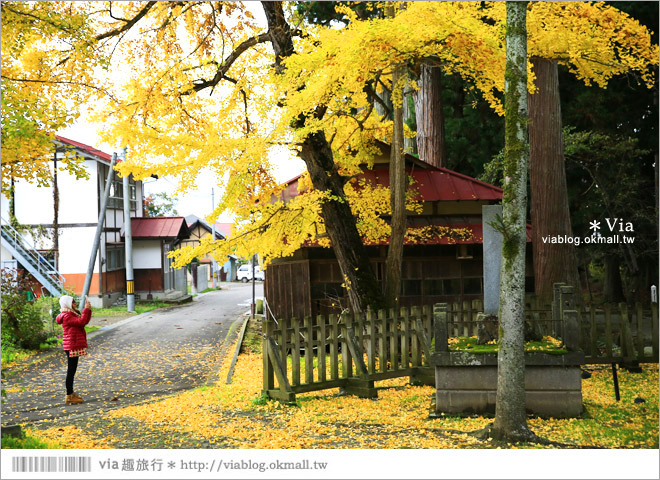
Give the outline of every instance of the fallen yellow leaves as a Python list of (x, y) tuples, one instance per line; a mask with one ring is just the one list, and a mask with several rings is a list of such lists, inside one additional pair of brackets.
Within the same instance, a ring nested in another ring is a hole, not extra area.
[[(186, 438), (199, 439), (208, 448), (292, 449), (301, 448), (377, 448), (381, 449), (416, 448), (436, 449), (455, 448), (482, 448), (490, 446), (469, 434), (486, 426), (493, 419), (481, 416), (429, 418), (435, 387), (409, 385), (406, 379), (393, 379), (377, 383), (379, 399), (362, 399), (352, 396), (337, 395), (337, 389), (299, 395), (297, 406), (288, 406), (261, 398), (262, 378), (262, 359), (260, 354), (250, 353), (239, 356), (232, 383), (225, 384), (230, 359), (221, 366), (218, 383), (147, 403), (106, 412), (102, 418), (110, 425), (128, 423), (141, 426), (143, 430)], [(529, 418), (530, 428), (540, 436), (563, 444), (617, 448), (658, 448), (658, 370), (646, 365), (642, 375), (619, 371), (622, 399), (619, 403), (614, 399), (610, 370), (602, 366), (591, 366), (592, 378), (583, 380), (585, 415), (580, 419)], [(84, 431), (69, 426), (64, 430), (54, 428), (37, 433), (44, 439), (58, 442), (64, 448), (111, 448), (119, 441), (100, 432)], [(633, 403), (636, 396), (644, 396), (644, 403)], [(537, 445), (520, 445), (524, 447), (543, 448)]]

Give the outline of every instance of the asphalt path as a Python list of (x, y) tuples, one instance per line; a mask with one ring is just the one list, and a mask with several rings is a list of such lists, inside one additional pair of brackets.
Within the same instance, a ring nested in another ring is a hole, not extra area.
[[(43, 355), (35, 362), (4, 379), (3, 384), (7, 395), (2, 404), (2, 425), (24, 424), (93, 412), (106, 411), (203, 385), (216, 377), (221, 360), (235, 339), (238, 329), (250, 307), (252, 292), (252, 284), (223, 284), (223, 289), (195, 297), (192, 303), (152, 311), (117, 323), (88, 335), (88, 355), (80, 359), (73, 389), (84, 399), (84, 403), (77, 405), (65, 405), (66, 354), (60, 348)], [(256, 296), (261, 297), (264, 285), (257, 281)]]

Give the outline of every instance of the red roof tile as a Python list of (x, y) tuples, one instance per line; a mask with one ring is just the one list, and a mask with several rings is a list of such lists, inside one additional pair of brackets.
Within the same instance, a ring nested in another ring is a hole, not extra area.
[(57, 135), (56, 139), (61, 142), (80, 149), (90, 154), (95, 155), (108, 161), (111, 161), (112, 156), (106, 153), (91, 146)]
[[(173, 239), (175, 238), (184, 239), (189, 237), (190, 233), (184, 218), (182, 217), (139, 217), (137, 218), (131, 218), (131, 230), (133, 239), (143, 239), (154, 238)], [(122, 229), (122, 237), (125, 235)]]

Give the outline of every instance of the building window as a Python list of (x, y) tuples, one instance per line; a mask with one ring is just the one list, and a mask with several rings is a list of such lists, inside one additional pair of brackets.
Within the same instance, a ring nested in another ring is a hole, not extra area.
[(425, 281), (425, 295), (430, 296), (436, 296), (443, 295), (443, 280), (439, 279), (429, 279)]
[[(108, 202), (108, 208), (123, 209), (123, 178), (114, 175), (111, 186), (110, 195)], [(129, 177), (130, 210), (137, 210), (137, 192), (136, 183), (133, 179)], [(107, 175), (107, 169), (106, 167), (104, 175)]]
[(461, 295), (461, 283), (460, 279), (447, 279), (443, 281), (443, 291), (444, 295)]
[(121, 269), (125, 268), (125, 247), (116, 247), (114, 248), (108, 248), (106, 258), (106, 270), (108, 271)]
[(402, 296), (422, 296), (422, 280), (402, 280)]
[(463, 284), (463, 293), (467, 295), (478, 295), (482, 293), (481, 278), (465, 278)]

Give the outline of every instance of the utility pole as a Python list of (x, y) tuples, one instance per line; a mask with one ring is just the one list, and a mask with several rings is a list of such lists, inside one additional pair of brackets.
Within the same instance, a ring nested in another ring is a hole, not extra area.
[[(83, 308), (90, 289), (94, 267), (100, 243), (100, 239), (102, 232), (110, 190), (114, 173), (114, 169), (117, 159), (117, 155), (114, 151), (111, 161), (106, 181), (104, 194), (101, 200), (100, 212), (91, 253), (84, 285), (79, 305)], [(102, 271), (99, 271), (99, 275), (101, 275)]]
[[(132, 244), (132, 234), (130, 212), (130, 193), (129, 176), (128, 174), (123, 177), (124, 217), (125, 254), (126, 280), (127, 312), (135, 313), (135, 299), (134, 278), (132, 253), (133, 249)], [(127, 159), (127, 147), (124, 147), (122, 157), (124, 163)]]
[[(215, 289), (216, 287), (216, 275), (217, 267), (216, 263), (215, 258), (212, 258), (211, 266), (212, 272), (212, 288)], [(212, 218), (212, 238), (214, 242), (216, 238), (215, 222), (215, 218)], [(214, 192), (214, 188), (212, 188), (212, 211), (216, 210), (215, 209)]]
[(256, 294), (255, 287), (256, 289), (255, 282), (256, 282), (255, 275), (255, 265), (257, 257), (256, 253), (252, 257), (252, 299), (251, 310), (252, 318), (254, 318), (256, 313)]

